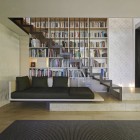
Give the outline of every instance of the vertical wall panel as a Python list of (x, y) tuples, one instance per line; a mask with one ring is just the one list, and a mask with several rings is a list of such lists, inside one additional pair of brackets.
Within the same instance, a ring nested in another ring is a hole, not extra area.
[(135, 60), (134, 59), (134, 53), (133, 34), (133, 25), (132, 18), (109, 18), (109, 78), (112, 79), (114, 84), (120, 84), (125, 87), (127, 87), (131, 84), (135, 85), (134, 84), (135, 79), (134, 78), (134, 69), (135, 71), (134, 64)]
[(20, 36), (20, 75), (23, 76), (24, 76), (29, 74), (29, 36), (28, 35), (26, 36)]
[(11, 80), (15, 79), (16, 76), (19, 75), (19, 36), (13, 32), (11, 31), (1, 24), (0, 25), (0, 106), (1, 106), (9, 102), (8, 97), (9, 90), (8, 88), (8, 84), (9, 80)]

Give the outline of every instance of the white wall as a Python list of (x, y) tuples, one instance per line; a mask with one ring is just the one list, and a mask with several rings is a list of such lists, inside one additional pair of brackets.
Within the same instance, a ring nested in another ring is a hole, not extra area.
[(15, 79), (16, 76), (19, 75), (19, 36), (4, 26), (5, 25), (0, 24), (0, 107), (8, 102), (9, 102), (8, 99), (8, 81), (14, 79)]
[(28, 35), (26, 36), (20, 36), (20, 75), (22, 76), (29, 75), (29, 36)]
[(131, 85), (129, 84), (134, 85), (135, 79), (135, 60), (134, 56), (135, 54), (133, 33), (133, 19), (131, 18), (109, 18), (109, 78), (112, 79), (114, 84), (117, 84), (127, 87)]

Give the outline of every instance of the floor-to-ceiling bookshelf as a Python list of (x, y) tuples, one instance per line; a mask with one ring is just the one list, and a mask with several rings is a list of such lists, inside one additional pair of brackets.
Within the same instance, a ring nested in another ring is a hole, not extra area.
[[(108, 77), (108, 48), (109, 50), (108, 41), (108, 23), (107, 18), (68, 18), (61, 18), (52, 17), (48, 18), (31, 18), (25, 19), (28, 24), (33, 25), (32, 36), (29, 49), (30, 54), (29, 59), (29, 76), (46, 76), (50, 77), (55, 76), (60, 76), (77, 77), (88, 76), (88, 72), (91, 68), (93, 73), (101, 73), (103, 77)], [(31, 62), (35, 62), (35, 67), (31, 67)], [(39, 37), (40, 32), (44, 38)], [(35, 33), (38, 36), (34, 36)], [(34, 38), (37, 37), (37, 39)]]

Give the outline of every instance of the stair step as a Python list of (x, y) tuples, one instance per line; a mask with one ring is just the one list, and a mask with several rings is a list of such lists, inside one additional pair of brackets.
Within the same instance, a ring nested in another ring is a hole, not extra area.
[(133, 88), (127, 87), (123, 87), (122, 90), (122, 99), (125, 100), (136, 100), (134, 101), (139, 100), (140, 100), (140, 88)]
[(50, 111), (140, 111), (140, 101), (125, 101), (119, 102), (120, 101), (116, 102), (96, 102), (98, 103), (93, 102), (85, 103), (81, 102), (83, 103), (77, 103), (79, 102), (75, 103), (50, 103)]

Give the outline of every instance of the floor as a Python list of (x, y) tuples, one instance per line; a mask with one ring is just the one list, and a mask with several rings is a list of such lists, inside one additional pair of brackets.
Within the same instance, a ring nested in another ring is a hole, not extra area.
[(85, 111), (81, 112), (80, 111), (70, 112), (51, 112), (47, 110), (47, 107), (45, 102), (13, 102), (11, 103), (6, 105), (0, 108), (0, 133), (12, 123), (13, 121), (18, 120), (140, 120), (140, 112), (105, 112), (101, 111), (95, 112), (89, 112)]
[[(44, 102), (12, 102), (2, 107), (0, 107), (0, 133), (12, 123), (13, 121), (18, 120), (140, 120), (140, 111), (95, 111), (62, 111), (50, 111), (47, 109), (48, 107), (46, 103)], [(130, 107), (132, 103), (136, 103), (139, 104), (138, 108), (140, 108), (140, 89), (132, 89), (124, 88), (123, 90), (123, 94), (126, 101), (126, 102), (131, 102)], [(114, 98), (103, 93), (100, 93), (100, 95), (106, 100), (103, 102), (108, 103), (117, 103), (119, 104), (123, 102), (117, 100)], [(132, 100), (130, 101), (130, 99), (134, 99)]]

